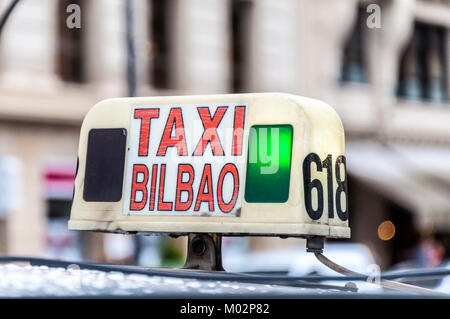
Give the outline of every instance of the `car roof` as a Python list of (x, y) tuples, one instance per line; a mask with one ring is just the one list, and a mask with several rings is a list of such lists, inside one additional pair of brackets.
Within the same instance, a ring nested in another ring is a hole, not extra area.
[(247, 283), (217, 280), (203, 280), (157, 276), (152, 276), (140, 274), (126, 274), (119, 272), (109, 272), (85, 269), (39, 266), (22, 266), (14, 264), (2, 264), (0, 268), (0, 297), (111, 297), (143, 297), (158, 298), (168, 296), (173, 297), (223, 297), (256, 296), (261, 298), (266, 297), (292, 297), (302, 295), (316, 295), (334, 293), (329, 289), (294, 287), (289, 287), (277, 285)]

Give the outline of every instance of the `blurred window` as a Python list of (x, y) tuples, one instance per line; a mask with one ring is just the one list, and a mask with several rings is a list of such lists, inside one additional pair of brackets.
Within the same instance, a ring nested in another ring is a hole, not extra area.
[(48, 211), (47, 216), (46, 245), (45, 256), (48, 258), (55, 258), (69, 260), (78, 260), (82, 259), (82, 240), (79, 232), (68, 231), (67, 222), (69, 217), (71, 204), (71, 200), (55, 199), (48, 199), (47, 202)]
[[(57, 43), (58, 47), (57, 54), (57, 64), (56, 68), (58, 74), (62, 80), (68, 82), (81, 83), (85, 81), (84, 62), (84, 57), (83, 53), (84, 49), (83, 36), (83, 28), (69, 28), (67, 25), (67, 19), (73, 13), (65, 11), (70, 4), (75, 4), (80, 6), (82, 15), (83, 11), (83, 0), (59, 0), (57, 8), (57, 21), (58, 25), (57, 34)], [(81, 17), (81, 23), (83, 23), (83, 17)]]
[(48, 199), (47, 203), (48, 205), (48, 218), (53, 219), (64, 218), (68, 218), (70, 214), (71, 203), (73, 203), (69, 200), (59, 199)]
[(434, 102), (445, 102), (448, 98), (447, 80), (448, 70), (446, 58), (447, 54), (446, 39), (446, 30), (442, 27), (416, 22), (414, 26), (414, 30), (411, 41), (406, 48), (402, 56), (399, 69), (397, 95), (403, 98), (418, 100), (428, 100)]
[(360, 6), (358, 9), (356, 21), (352, 30), (345, 44), (343, 52), (343, 57), (341, 75), (341, 82), (351, 82), (362, 83), (367, 82), (367, 80), (364, 41), (364, 34), (366, 14), (364, 7)]
[(150, 4), (149, 8), (150, 12), (150, 35), (151, 41), (150, 54), (151, 68), (150, 75), (151, 83), (155, 88), (164, 89), (170, 88), (170, 59), (171, 53), (170, 24), (174, 22), (171, 19), (171, 12), (173, 5), (172, 0), (150, 0)]
[(248, 72), (248, 46), (250, 42), (249, 34), (250, 18), (250, 14), (252, 2), (247, 0), (231, 0), (231, 23), (232, 45), (231, 60), (232, 70), (231, 84), (233, 92), (240, 92), (244, 91)]
[(82, 235), (78, 232), (69, 231), (67, 227), (72, 201), (76, 168), (73, 162), (64, 163), (52, 162), (46, 165), (43, 177), (44, 195), (45, 193), (47, 207), (46, 236), (46, 247), (45, 256), (51, 258), (59, 258), (69, 260), (78, 260), (82, 258), (83, 246), (83, 240)]

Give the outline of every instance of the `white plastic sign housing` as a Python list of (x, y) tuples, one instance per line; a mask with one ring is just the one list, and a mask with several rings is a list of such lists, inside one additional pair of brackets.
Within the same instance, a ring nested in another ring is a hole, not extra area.
[(95, 105), (84, 118), (80, 134), (77, 173), (69, 228), (73, 230), (93, 230), (113, 232), (145, 232), (178, 234), (195, 233), (219, 233), (233, 235), (245, 235), (349, 237), (344, 132), (340, 119), (331, 107), (319, 100), (279, 93), (123, 98), (104, 100)]

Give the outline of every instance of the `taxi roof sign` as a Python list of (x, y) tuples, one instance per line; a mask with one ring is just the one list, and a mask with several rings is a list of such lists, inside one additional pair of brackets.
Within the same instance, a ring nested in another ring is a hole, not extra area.
[(277, 93), (124, 98), (104, 100), (95, 105), (87, 114), (81, 127), (78, 157), (78, 164), (69, 228), (75, 230), (93, 230), (113, 232), (147, 232), (177, 234), (196, 233), (220, 233), (230, 235), (248, 235), (349, 237), (344, 130), (336, 112), (324, 102), (299, 96)]

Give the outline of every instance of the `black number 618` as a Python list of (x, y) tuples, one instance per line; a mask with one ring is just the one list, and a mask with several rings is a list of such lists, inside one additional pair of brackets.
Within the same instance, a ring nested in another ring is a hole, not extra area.
[[(333, 179), (332, 155), (329, 154), (323, 162), (316, 153), (310, 153), (305, 158), (303, 162), (303, 173), (304, 191), (305, 207), (308, 214), (311, 219), (316, 220), (320, 219), (323, 213), (324, 206), (323, 185), (319, 179), (315, 179), (311, 180), (311, 164), (315, 163), (317, 171), (322, 171), (325, 167), (327, 171), (327, 191), (328, 213), (328, 218), (334, 218), (333, 187)], [(345, 221), (348, 219), (348, 201), (347, 190), (346, 167), (346, 159), (344, 155), (341, 155), (337, 157), (335, 164), (335, 175), (337, 186), (335, 197), (336, 207), (337, 214), (340, 220)], [(312, 190), (315, 188), (317, 192), (317, 208), (313, 210), (312, 203)], [(346, 203), (344, 212), (342, 209), (341, 194), (344, 193)], [(342, 180), (340, 166), (344, 164), (344, 175)]]

